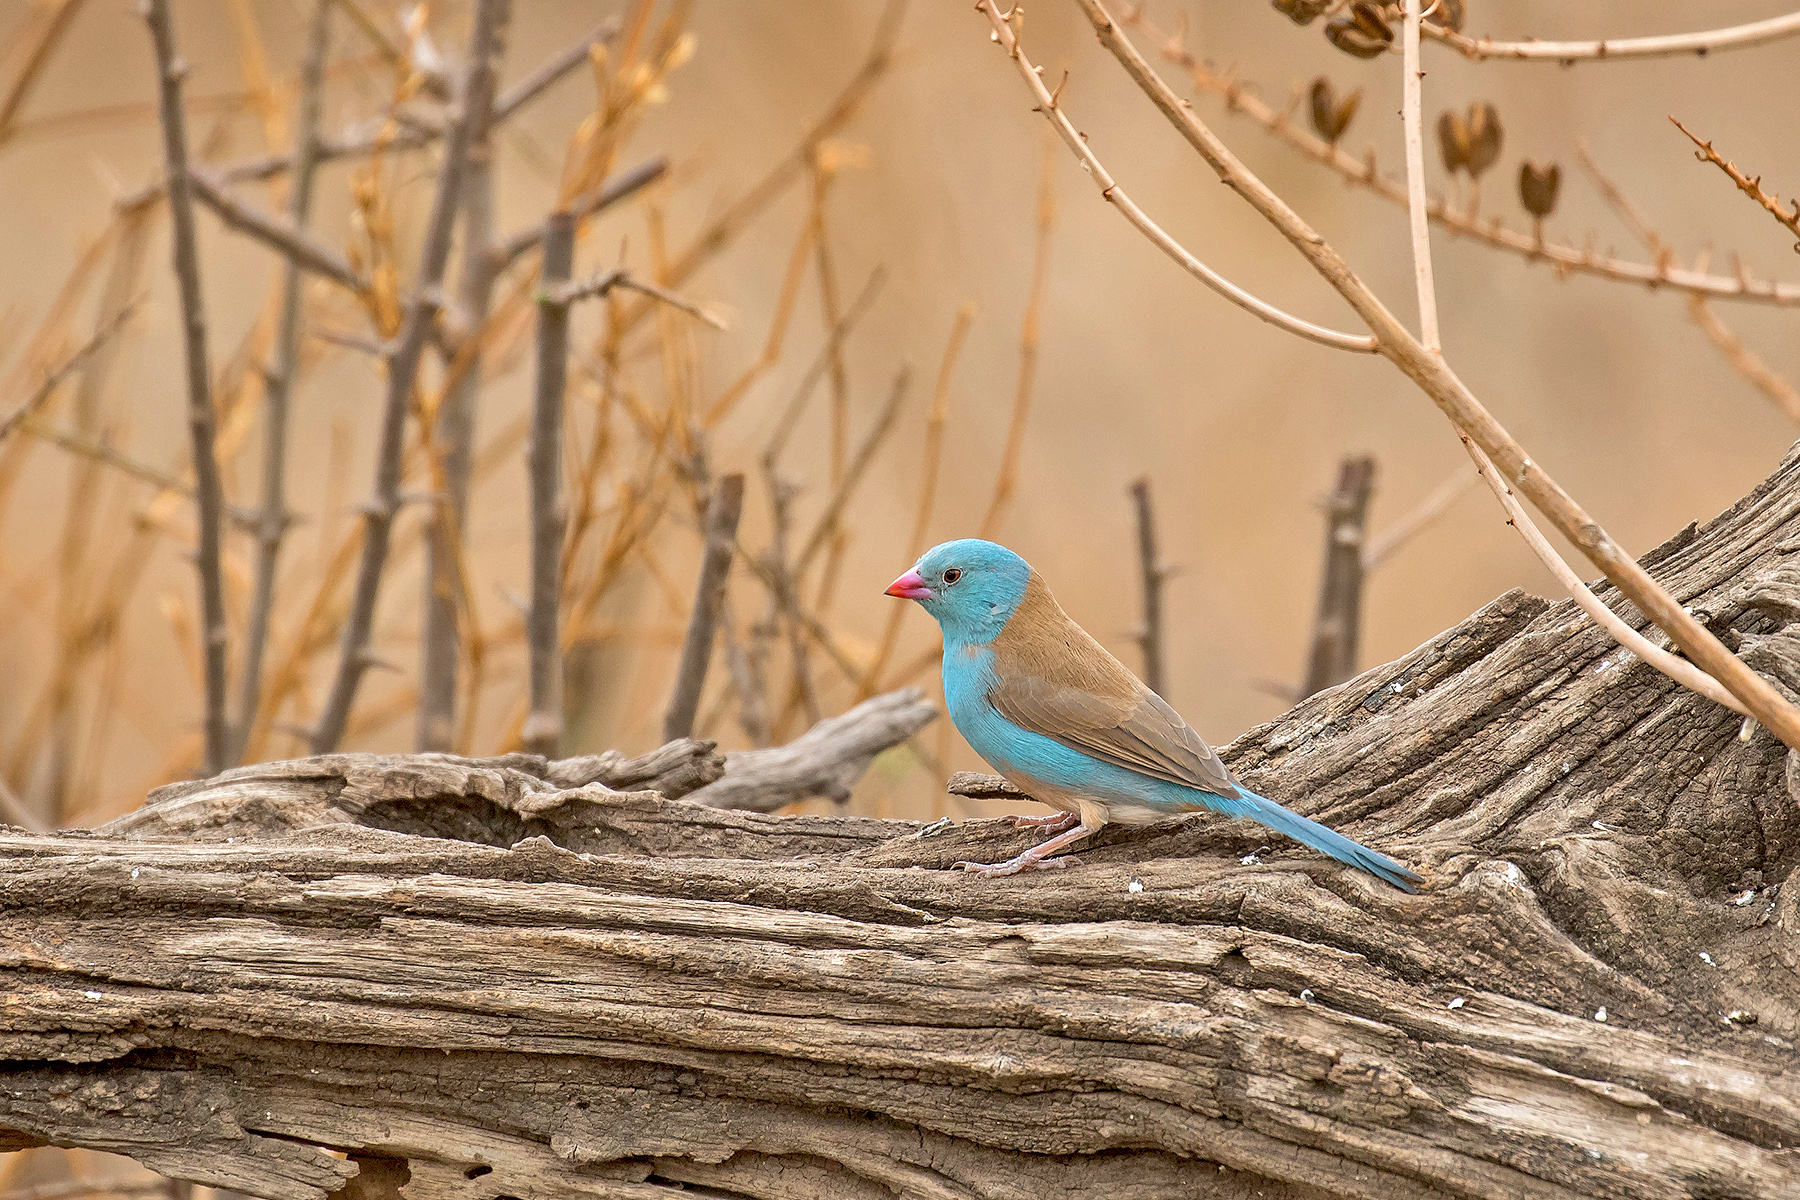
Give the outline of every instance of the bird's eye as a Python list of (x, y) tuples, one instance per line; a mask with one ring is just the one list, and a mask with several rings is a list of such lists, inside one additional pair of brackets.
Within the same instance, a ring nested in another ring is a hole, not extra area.
[(949, 568), (943, 572), (943, 580), (946, 586), (954, 585), (961, 578), (963, 573), (960, 569), (954, 568)]

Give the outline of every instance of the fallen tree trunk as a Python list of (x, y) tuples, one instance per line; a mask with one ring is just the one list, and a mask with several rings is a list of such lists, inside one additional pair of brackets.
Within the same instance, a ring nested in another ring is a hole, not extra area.
[[(263, 766), (160, 792), (145, 809), (96, 834), (0, 835), (0, 964), (8, 971), (0, 1049), (0, 1148), (52, 1143), (126, 1152), (160, 1171), (282, 1200), (353, 1194), (415, 1197), (886, 1197), (1171, 1197), (1755, 1200), (1800, 1195), (1800, 887), (1783, 885), (1800, 851), (1800, 769), (1775, 739), (1634, 661), (1566, 604), (1510, 593), (1403, 658), (1315, 696), (1224, 751), (1250, 785), (1423, 869), (1429, 888), (1409, 897), (1249, 826), (1206, 817), (1099, 834), (1077, 869), (982, 881), (945, 868), (1013, 854), (1035, 836), (986, 820), (953, 827), (732, 811), (609, 786), (542, 760), (337, 757)], [(1767, 483), (1704, 529), (1690, 528), (1645, 558), (1659, 578), (1744, 659), (1791, 692), (1800, 682), (1800, 457), (1791, 454)], [(962, 778), (966, 794), (1003, 792), (992, 780)]]

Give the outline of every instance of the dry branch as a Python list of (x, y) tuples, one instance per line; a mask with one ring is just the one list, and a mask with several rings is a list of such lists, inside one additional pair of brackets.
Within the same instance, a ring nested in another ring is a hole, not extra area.
[(1800, 11), (1731, 27), (1680, 34), (1631, 38), (1576, 41), (1496, 41), (1488, 37), (1474, 38), (1429, 22), (1424, 27), (1425, 36), (1450, 46), (1472, 61), (1499, 60), (1554, 62), (1565, 66), (1580, 61), (1610, 61), (1688, 55), (1704, 56), (1712, 52), (1757, 46), (1800, 34)]
[[(1107, 48), (1156, 106), (1218, 175), (1282, 233), (1373, 329), (1381, 352), (1428, 395), (1459, 431), (1466, 434), (1520, 491), (1707, 674), (1717, 680), (1787, 744), (1800, 748), (1800, 710), (1734, 655), (1654, 582), (1486, 410), (1439, 355), (1421, 345), (1318, 233), (1235, 157), (1154, 72), (1097, 0), (1077, 0)], [(980, 5), (1009, 54), (1018, 52), (1011, 27), (993, 11), (990, 0)]]
[[(1531, 234), (1504, 228), (1496, 218), (1478, 221), (1436, 197), (1427, 203), (1431, 220), (1453, 234), (1522, 256), (1527, 262), (1546, 263), (1557, 270), (1641, 285), (1652, 289), (1669, 288), (1724, 299), (1759, 302), (1779, 306), (1800, 306), (1800, 283), (1753, 279), (1746, 272), (1724, 277), (1665, 263), (1638, 263), (1542, 241)], [(1220, 96), (1230, 112), (1243, 114), (1300, 153), (1334, 170), (1345, 180), (1402, 207), (1408, 203), (1405, 183), (1391, 180), (1377, 171), (1372, 150), (1361, 160), (1317, 136), (1259, 98), (1254, 84), (1219, 72), (1149, 23), (1140, 5), (1124, 11), (1118, 23), (1148, 31), (1164, 59), (1187, 71), (1195, 89)]]
[[(1791, 233), (1800, 238), (1800, 200), (1794, 201), (1792, 211), (1785, 210), (1777, 197), (1765, 192), (1761, 186), (1761, 176), (1748, 177), (1731, 162), (1719, 156), (1710, 140), (1704, 141), (1690, 131), (1678, 120), (1671, 116), (1670, 121), (1697, 146), (1696, 158), (1716, 165), (1734, 184), (1743, 193), (1755, 201)], [(1800, 253), (1800, 243), (1796, 243), (1795, 250)]]
[(1688, 309), (1691, 318), (1734, 369), (1773, 404), (1791, 421), (1800, 424), (1800, 391), (1785, 377), (1773, 370), (1738, 337), (1712, 310), (1702, 297), (1690, 297)]
[(666, 742), (691, 735), (709, 664), (735, 546), (746, 477), (736, 473), (724, 476), (715, 487), (705, 513), (703, 561), (676, 675), (676, 683), (664, 720), (663, 735)]
[[(996, 819), (953, 826), (728, 812), (549, 776), (561, 763), (349, 756), (257, 767), (160, 791), (144, 810), (95, 835), (0, 836), (0, 948), (17, 1014), (0, 1034), (0, 1144), (69, 1144), (126, 1152), (159, 1170), (279, 1200), (320, 1200), (362, 1162), (404, 1165), (398, 1197), (600, 1196), (674, 1200), (691, 1183), (753, 1200), (874, 1200), (885, 1193), (990, 1200), (1090, 1194), (1144, 1200), (1194, 1193), (1392, 1200), (1509, 1196), (1545, 1200), (1784, 1200), (1800, 1187), (1795, 923), (1800, 921), (1800, 811), (1781, 744), (1626, 658), (1574, 609), (1511, 593), (1402, 658), (1319, 695), (1222, 750), (1248, 785), (1428, 867), (1432, 889), (1404, 896), (1251, 827), (1207, 815), (1099, 835), (1076, 869), (993, 885), (947, 869), (955, 859), (1004, 855), (1032, 836)], [(1789, 686), (1800, 684), (1800, 581), (1788, 549), (1800, 535), (1800, 452), (1705, 529), (1684, 531), (1645, 560), (1671, 590)]]
[(463, 603), (467, 595), (464, 553), (467, 510), (473, 463), (476, 421), (482, 384), (493, 290), (499, 270), (492, 250), (495, 193), (493, 131), (499, 114), (478, 104), (461, 178), (462, 195), (458, 204), (464, 232), (457, 302), (465, 336), (451, 360), (434, 431), (442, 446), (442, 496), (432, 511), (430, 535), (427, 541), (415, 745), (421, 751), (447, 751), (455, 745), (456, 699), (461, 654), (474, 651), (475, 615)]
[[(246, 630), (237, 715), (233, 731), (230, 761), (240, 762), (260, 705), (263, 662), (274, 602), (280, 550), (292, 517), (287, 508), (286, 473), (289, 402), (300, 370), (301, 336), (305, 323), (304, 281), (299, 260), (289, 256), (284, 265), (280, 319), (263, 401), (264, 437), (254, 590)], [(302, 69), (295, 142), (295, 166), (289, 194), (288, 219), (293, 230), (304, 234), (312, 202), (325, 69), (329, 50), (330, 11), (335, 0), (314, 0)]]
[(336, 749), (344, 733), (362, 676), (371, 663), (370, 644), (376, 603), (387, 560), (393, 524), (400, 508), (405, 426), (419, 365), (437, 311), (461, 189), (461, 174), (475, 128), (481, 123), (483, 98), (492, 95), (491, 76), (504, 41), (511, 0), (477, 0), (467, 66), (460, 84), (421, 252), (419, 270), (396, 343), (387, 354), (387, 381), (373, 495), (363, 512), (364, 526), (351, 608), (344, 621), (339, 661), (311, 741), (316, 754)]
[(204, 710), (204, 773), (215, 774), (227, 765), (230, 753), (226, 704), (228, 649), (221, 550), (224, 501), (215, 444), (215, 417), (212, 401), (206, 327), (191, 190), (191, 176), (181, 88), (188, 68), (177, 52), (169, 0), (143, 0), (140, 9), (149, 27), (156, 56), (159, 102), (172, 231), (172, 257), (180, 293), (187, 378), (187, 411), (195, 485), (197, 532), (195, 560), (201, 598)]
[(537, 306), (536, 364), (531, 431), (526, 460), (530, 494), (531, 588), (527, 627), (530, 708), (521, 738), (527, 750), (555, 758), (563, 733), (561, 627), (562, 557), (568, 514), (562, 492), (562, 451), (570, 311), (568, 301), (555, 299), (556, 289), (570, 279), (577, 221), (571, 212), (555, 212), (547, 222), (543, 240), (541, 275), (545, 291)]
[(770, 812), (813, 797), (825, 797), (842, 804), (849, 800), (852, 788), (876, 755), (906, 741), (936, 717), (938, 711), (917, 688), (906, 688), (869, 699), (840, 715), (822, 720), (794, 741), (784, 746), (728, 753), (724, 777), (689, 795), (688, 800), (713, 807)]
[(1172, 570), (1162, 562), (1157, 542), (1149, 478), (1143, 476), (1129, 486), (1134, 508), (1143, 622), (1135, 635), (1142, 653), (1142, 679), (1149, 688), (1160, 696), (1166, 696), (1163, 656), (1163, 586)]
[(1349, 456), (1340, 463), (1337, 485), (1328, 500), (1324, 557), (1318, 605), (1306, 674), (1300, 690), (1302, 699), (1355, 675), (1360, 633), (1360, 613), (1363, 585), (1363, 554), (1368, 506), (1374, 483), (1376, 461), (1370, 456)]
[[(663, 156), (656, 156), (609, 180), (600, 187), (575, 200), (568, 209), (580, 220), (596, 215), (629, 198), (666, 175), (669, 161)], [(528, 251), (541, 245), (546, 227), (541, 224), (515, 234), (494, 246), (490, 252), (491, 267), (496, 273), (503, 270)]]
[[(358, 294), (366, 291), (369, 285), (343, 256), (312, 237), (292, 214), (285, 220), (264, 212), (226, 192), (221, 184), (202, 168), (189, 168), (193, 195), (204, 203), (229, 227), (262, 243), (292, 264)], [(305, 166), (308, 175), (316, 161)]]
[(1013, 8), (1003, 17), (989, 0), (983, 0), (979, 6), (995, 27), (994, 40), (1002, 45), (1037, 102), (1034, 110), (1043, 115), (1090, 175), (1106, 201), (1113, 205), (1134, 228), (1185, 270), (1232, 303), (1271, 324), (1312, 341), (1338, 349), (1368, 353), (1376, 352), (1376, 341), (1372, 337), (1341, 332), (1300, 319), (1264, 301), (1212, 270), (1160, 227), (1125, 194), (1089, 146), (1086, 138), (1071, 122), (1042, 78), (1041, 68), (1033, 67), (1024, 56), (1009, 18), (1019, 10)]

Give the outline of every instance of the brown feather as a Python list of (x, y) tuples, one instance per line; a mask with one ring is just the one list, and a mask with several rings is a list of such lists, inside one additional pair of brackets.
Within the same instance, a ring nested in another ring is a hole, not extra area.
[(1065, 613), (1035, 570), (1031, 571), (1023, 600), (993, 643), (997, 683), (987, 696), (994, 709), (1013, 723), (1102, 760), (1153, 777), (1234, 798), (1241, 792), (1217, 754), (1160, 698)]

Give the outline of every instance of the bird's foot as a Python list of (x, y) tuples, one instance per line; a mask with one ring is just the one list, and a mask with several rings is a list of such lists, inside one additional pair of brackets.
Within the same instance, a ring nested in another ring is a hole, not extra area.
[(1005, 862), (990, 864), (960, 861), (953, 866), (985, 878), (991, 878), (1013, 875), (1026, 870), (1060, 868), (1074, 864), (1077, 860), (1072, 856), (1061, 856), (1052, 858), (1036, 857), (1029, 851)]
[(1060, 811), (1046, 816), (1028, 816), (1016, 815), (1011, 818), (1015, 829), (1037, 828), (1054, 833), (1070, 828), (1079, 821), (1079, 814), (1071, 811)]

